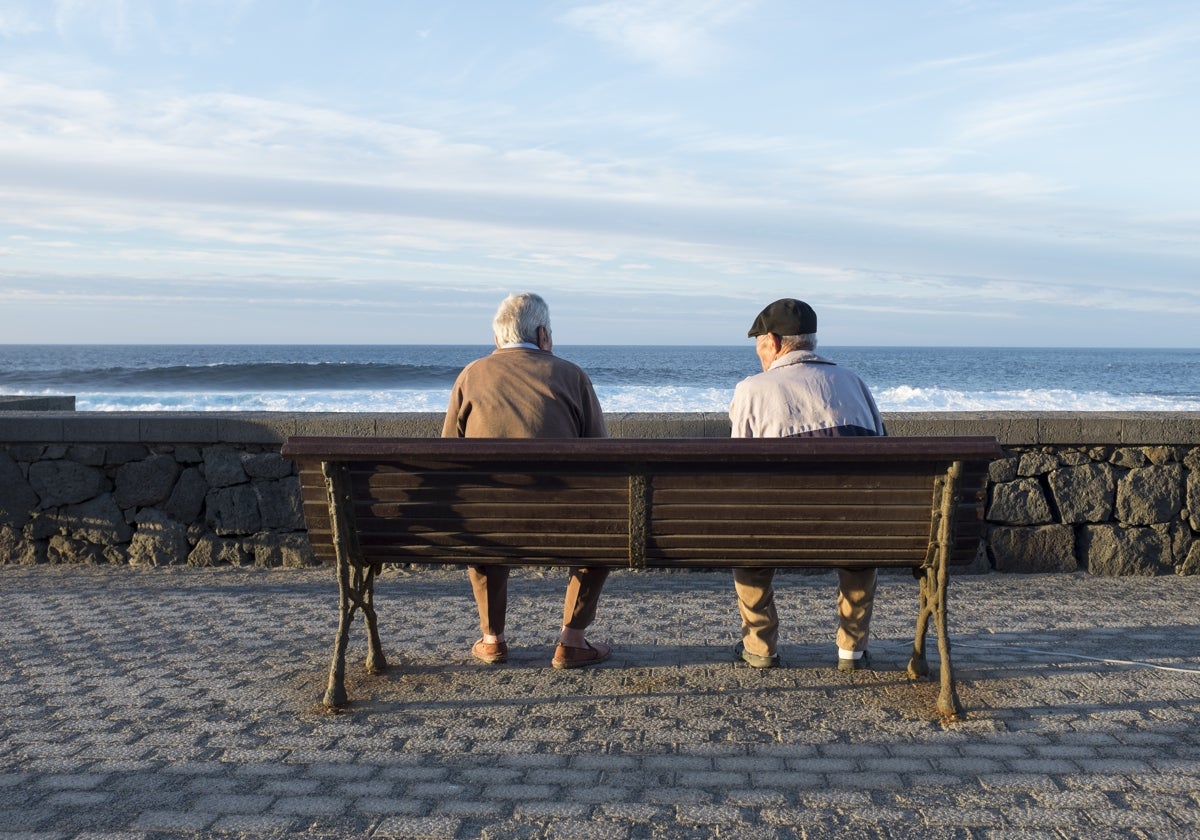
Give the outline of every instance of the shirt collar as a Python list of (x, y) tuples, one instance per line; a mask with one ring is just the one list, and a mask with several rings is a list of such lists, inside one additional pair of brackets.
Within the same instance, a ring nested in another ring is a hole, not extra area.
[(813, 364), (824, 364), (833, 365), (834, 363), (819, 356), (814, 352), (806, 350), (795, 350), (784, 354), (775, 359), (768, 368), (768, 370), (791, 365), (808, 363)]

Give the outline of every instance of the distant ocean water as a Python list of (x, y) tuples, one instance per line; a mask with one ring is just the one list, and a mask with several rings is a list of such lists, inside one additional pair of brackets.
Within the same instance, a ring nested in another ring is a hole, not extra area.
[[(74, 395), (79, 411), (277, 411), (444, 412), (454, 378), (466, 363), (491, 351), (487, 346), (163, 345), (0, 345), (0, 395)], [(1200, 349), (1138, 349), (1134, 350), (916, 347), (821, 347), (820, 354), (857, 372), (871, 387), (883, 412), (1020, 410), (1027, 411), (1200, 411)], [(761, 370), (750, 342), (737, 346), (556, 346), (555, 353), (582, 366), (590, 375), (607, 412), (725, 412), (737, 381)]]

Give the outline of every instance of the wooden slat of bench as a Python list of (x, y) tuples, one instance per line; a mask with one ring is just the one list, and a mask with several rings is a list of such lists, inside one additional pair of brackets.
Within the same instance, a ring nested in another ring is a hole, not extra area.
[(552, 538), (557, 541), (617, 538), (622, 546), (628, 546), (628, 519), (606, 520), (558, 520), (553, 522), (510, 519), (440, 522), (421, 521), (418, 527), (407, 528), (392, 522), (370, 521), (359, 527), (364, 541), (379, 544), (390, 538), (400, 545), (418, 545), (424, 543), (449, 544), (454, 538), (483, 546), (491, 539), (503, 544), (524, 542), (534, 547)]
[(800, 438), (572, 439), (537, 439), (537, 460), (530, 458), (530, 439), (466, 439), (299, 436), (289, 438), (281, 454), (298, 461), (372, 461), (398, 463), (449, 465), (458, 456), (465, 465), (485, 459), (493, 463), (508, 461), (528, 463), (651, 460), (694, 461), (707, 464), (743, 462), (767, 457), (779, 461), (851, 463), (867, 459), (873, 462), (928, 460), (933, 461), (994, 459), (1001, 454), (994, 438), (953, 436), (935, 437), (833, 438), (825, 439)]
[[(404, 547), (392, 541), (376, 546), (363, 545), (364, 559), (368, 562), (469, 562), (473, 563), (526, 561), (532, 565), (561, 566), (584, 559), (592, 559), (595, 565), (624, 568), (628, 563), (625, 545), (605, 546), (599, 540), (587, 545), (565, 542), (556, 544), (553, 540), (531, 541), (512, 539), (506, 540), (501, 536), (481, 544), (456, 540), (452, 544), (440, 545), (433, 541)], [(895, 548), (878, 542), (868, 548), (861, 546), (839, 547), (835, 541), (805, 546), (793, 544), (785, 548), (773, 548), (767, 556), (763, 549), (751, 546), (698, 548), (690, 545), (674, 549), (649, 547), (646, 554), (646, 564), (685, 567), (690, 564), (718, 566), (856, 565), (861, 566), (879, 565), (913, 567), (924, 553), (924, 546), (913, 546), (910, 542)]]
[[(728, 533), (734, 523), (738, 523), (755, 533), (770, 534), (795, 533), (799, 524), (810, 523), (819, 529), (823, 523), (834, 523), (834, 528), (893, 527), (908, 525), (915, 534), (921, 530), (916, 506), (887, 505), (869, 509), (828, 506), (779, 505), (766, 508), (745, 509), (732, 505), (725, 506), (677, 505), (669, 508), (655, 507), (655, 527), (661, 531), (689, 534), (702, 534), (711, 532)], [(928, 523), (925, 523), (925, 536), (928, 537)]]
[(761, 551), (693, 550), (674, 552), (648, 552), (645, 565), (649, 567), (702, 568), (763, 567), (782, 568), (914, 568), (913, 549), (890, 553), (877, 546), (867, 555), (862, 550), (841, 551), (835, 546), (826, 544), (807, 550), (796, 548), (774, 551), (767, 557)]
[[(408, 471), (388, 465), (355, 465), (349, 470), (356, 493), (382, 500), (413, 498), (415, 493), (441, 499), (452, 498), (467, 500), (531, 493), (557, 493), (586, 502), (593, 495), (625, 493), (630, 466), (622, 464), (589, 465), (574, 472), (563, 472), (561, 464), (533, 466), (522, 472), (491, 473), (491, 465), (483, 464), (474, 470)], [(782, 471), (772, 465), (680, 465), (648, 464), (657, 498), (668, 503), (674, 491), (726, 494), (735, 490), (748, 502), (766, 504), (777, 500), (782, 492), (812, 494), (827, 492), (912, 489), (929, 493), (933, 484), (928, 464), (886, 465), (878, 470), (828, 465), (793, 465)]]
[(353, 481), (355, 496), (380, 501), (405, 501), (419, 499), (428, 499), (440, 502), (463, 501), (482, 501), (529, 496), (554, 496), (567, 503), (584, 504), (595, 502), (620, 503), (628, 498), (628, 477), (623, 475), (619, 477), (606, 477), (604, 484), (594, 483), (590, 486), (582, 486), (578, 483), (545, 480), (518, 485), (499, 485), (467, 480), (460, 484), (426, 482), (419, 486), (402, 487), (376, 484), (368, 486), (358, 480)]
[(422, 499), (405, 502), (376, 502), (356, 509), (356, 515), (391, 520), (407, 519), (433, 524), (472, 521), (485, 522), (489, 520), (516, 520), (531, 521), (534, 517), (551, 522), (579, 520), (598, 520), (617, 519), (627, 521), (628, 504), (586, 504), (553, 502), (539, 503), (533, 501), (501, 502), (456, 502), (440, 503), (436, 500)]
[[(662, 527), (678, 528), (688, 532), (705, 527), (705, 521), (722, 524), (718, 530), (727, 530), (727, 523), (746, 522), (759, 523), (758, 527), (793, 532), (800, 523), (845, 522), (907, 522), (917, 527), (923, 514), (928, 519), (929, 493), (920, 502), (898, 502), (894, 498), (882, 499), (877, 503), (860, 505), (788, 502), (771, 505), (746, 506), (734, 503), (680, 503), (664, 506), (653, 500), (654, 519)], [(417, 501), (358, 504), (354, 512), (361, 524), (371, 520), (427, 523), (436, 528), (457, 523), (472, 523), (472, 527), (486, 527), (490, 521), (544, 521), (548, 523), (627, 520), (628, 504), (566, 504), (529, 499), (518, 502), (451, 502), (443, 504), (425, 499)]]
[(585, 470), (579, 469), (564, 472), (551, 469), (533, 467), (527, 470), (490, 472), (486, 467), (435, 470), (383, 464), (354, 464), (350, 471), (355, 480), (365, 480), (373, 493), (380, 493), (393, 488), (397, 490), (444, 488), (491, 488), (518, 489), (522, 487), (551, 484), (569, 489), (601, 489), (612, 486), (615, 478), (623, 477), (627, 474), (619, 468)]
[(520, 541), (507, 546), (490, 543), (486, 545), (455, 544), (451, 546), (423, 545), (404, 550), (392, 543), (364, 556), (378, 562), (417, 563), (511, 564), (556, 567), (571, 565), (595, 565), (610, 568), (621, 568), (627, 565), (624, 546), (608, 547), (601, 545), (581, 546), (570, 544), (558, 546), (549, 545), (541, 548)]
[[(649, 568), (700, 569), (724, 569), (762, 566), (800, 568), (868, 568), (879, 567), (912, 569), (913, 563), (911, 550), (895, 555), (876, 552), (868, 560), (858, 552), (841, 553), (827, 547), (807, 552), (795, 551), (772, 556), (769, 562), (760, 554), (750, 552), (738, 553), (714, 552), (689, 553), (685, 556), (659, 552), (648, 554), (644, 565)], [(553, 567), (569, 565), (587, 565), (622, 568), (628, 564), (626, 560), (603, 548), (565, 549), (561, 552), (530, 553), (527, 545), (498, 551), (492, 547), (474, 548), (469, 546), (447, 547), (427, 546), (401, 551), (391, 546), (363, 556), (369, 562), (456, 564), (502, 564)]]
[(758, 462), (741, 465), (722, 463), (707, 467), (701, 464), (655, 464), (651, 467), (657, 488), (665, 491), (675, 489), (720, 491), (727, 488), (731, 480), (748, 489), (757, 488), (767, 492), (788, 489), (831, 490), (846, 487), (887, 488), (920, 486), (931, 487), (933, 475), (928, 462), (876, 464), (785, 463), (777, 465), (769, 462)]
[[(928, 507), (931, 497), (931, 487), (902, 489), (846, 487), (828, 490), (804, 490), (773, 494), (743, 490), (735, 500), (732, 490), (719, 491), (681, 492), (662, 491), (652, 485), (651, 489), (655, 510), (665, 512), (688, 508), (717, 510), (732, 505), (748, 510), (785, 511), (790, 507), (819, 509), (846, 508)], [(621, 490), (604, 491), (506, 490), (466, 488), (460, 493), (416, 490), (403, 493), (380, 493), (368, 497), (371, 507), (386, 516), (405, 512), (416, 515), (431, 508), (448, 509), (475, 509), (532, 506), (539, 512), (553, 513), (560, 510), (581, 510), (628, 506), (628, 487)]]
[[(596, 527), (575, 528), (547, 526), (539, 529), (530, 528), (527, 524), (510, 521), (499, 521), (492, 523), (469, 523), (473, 528), (425, 529), (406, 531), (394, 528), (360, 527), (360, 541), (364, 548), (392, 543), (402, 547), (426, 545), (493, 545), (537, 549), (547, 545), (571, 544), (586, 540), (582, 545), (609, 544), (626, 549), (629, 529), (625, 523), (600, 522)], [(750, 529), (739, 531), (737, 526), (720, 533), (714, 529), (704, 529), (689, 533), (656, 529), (649, 534), (648, 545), (651, 550), (692, 547), (701, 550), (725, 546), (731, 549), (746, 547), (784, 549), (790, 546), (838, 544), (868, 552), (887, 544), (911, 546), (923, 553), (928, 544), (928, 534), (912, 529), (861, 528), (849, 523), (823, 523), (818, 527), (789, 531), (775, 529), (775, 533), (763, 533)]]
[[(826, 540), (819, 551), (785, 553), (776, 548), (772, 553), (772, 560), (766, 562), (760, 554), (723, 548), (717, 552), (706, 546), (676, 545), (667, 550), (650, 547), (647, 565), (653, 565), (654, 556), (670, 560), (672, 565), (721, 565), (721, 561), (738, 561), (737, 565), (781, 565), (810, 563), (817, 564), (834, 562), (821, 556), (833, 553), (833, 546)], [(556, 547), (543, 545), (538, 558), (541, 565), (563, 565), (582, 558), (609, 559), (608, 565), (623, 566), (627, 564), (627, 535), (613, 535), (612, 542), (605, 547), (594, 534), (586, 547), (575, 543), (561, 543)], [(398, 546), (395, 537), (389, 534), (376, 539), (367, 533), (361, 537), (365, 562), (420, 562), (422, 558), (429, 559), (451, 557), (456, 554), (454, 548), (425, 545)], [(878, 537), (872, 545), (857, 551), (855, 565), (888, 565), (913, 566), (922, 563), (921, 552), (910, 549), (898, 556), (887, 551)], [(315, 555), (323, 561), (335, 556), (330, 540), (330, 528), (311, 527), (309, 531)], [(968, 565), (975, 559), (977, 537), (963, 537), (955, 542), (951, 557), (951, 565)], [(531, 557), (528, 534), (522, 534), (520, 542), (513, 548), (497, 553), (496, 560), (507, 559), (520, 552)], [(481, 549), (474, 552), (472, 562), (478, 562)], [(839, 555), (838, 562), (848, 562), (844, 555)], [(926, 545), (927, 537), (922, 537), (920, 547)]]

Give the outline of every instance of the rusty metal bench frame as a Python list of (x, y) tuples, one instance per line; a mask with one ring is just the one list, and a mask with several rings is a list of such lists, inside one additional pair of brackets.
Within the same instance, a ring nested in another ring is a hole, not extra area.
[(913, 679), (929, 676), (924, 643), (930, 618), (936, 625), (941, 663), (937, 710), (946, 717), (960, 716), (946, 625), (949, 569), (974, 560), (982, 525), (988, 463), (1002, 454), (992, 437), (929, 437), (745, 439), (487, 439), (290, 437), (281, 453), (299, 464), (307, 532), (317, 558), (336, 563), (340, 615), (324, 705), (345, 706), (345, 654), (354, 613), (362, 611), (368, 633), (367, 671), (385, 669), (374, 599), (374, 581), (383, 563), (430, 564), (578, 565), (643, 568), (724, 568), (767, 565), (780, 568), (908, 567), (920, 582), (917, 624), (908, 672)]

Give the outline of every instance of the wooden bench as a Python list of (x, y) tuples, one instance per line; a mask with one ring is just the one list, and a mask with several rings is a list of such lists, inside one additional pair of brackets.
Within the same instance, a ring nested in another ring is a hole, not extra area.
[[(290, 437), (281, 453), (299, 464), (305, 520), (314, 554), (337, 565), (340, 618), (324, 704), (346, 705), (345, 656), (349, 629), (356, 610), (363, 612), (368, 636), (367, 670), (375, 673), (385, 668), (374, 603), (374, 579), (383, 563), (694, 568), (773, 567), (908, 567), (920, 581), (916, 631), (908, 672), (912, 678), (928, 677), (924, 643), (930, 617), (935, 621), (941, 658), (938, 712), (949, 717), (960, 714), (946, 628), (949, 567), (974, 561), (982, 524), (988, 463), (1002, 454), (992, 437), (929, 437), (738, 439), (488, 439)], [(731, 593), (730, 622), (738, 621)]]

